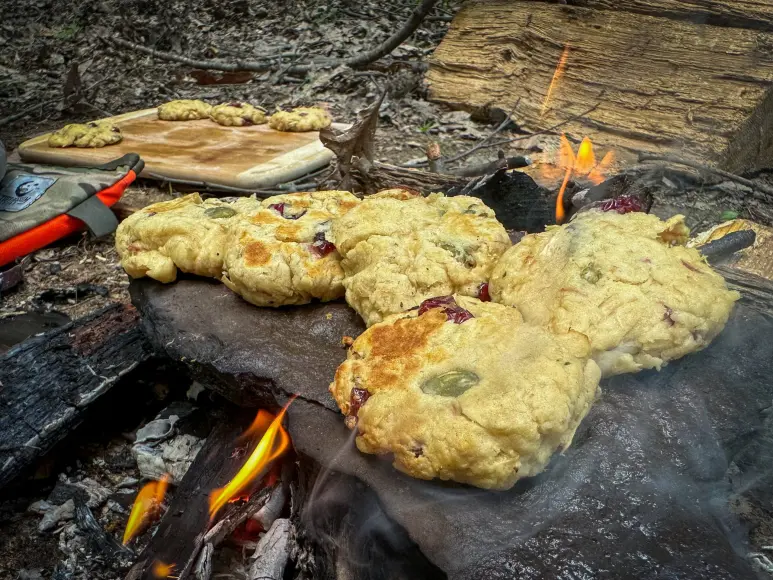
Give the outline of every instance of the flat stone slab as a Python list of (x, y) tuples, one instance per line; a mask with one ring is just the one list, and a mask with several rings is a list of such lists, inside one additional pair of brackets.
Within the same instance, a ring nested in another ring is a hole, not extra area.
[(459, 485), (420, 481), (400, 474), (384, 459), (359, 453), (326, 389), (345, 354), (340, 342), (342, 335), (356, 336), (363, 328), (356, 315), (344, 304), (321, 304), (276, 310), (251, 307), (217, 284), (199, 280), (185, 280), (166, 287), (147, 280), (132, 282), (132, 295), (154, 343), (171, 357), (184, 361), (211, 386), (237, 402), (263, 401), (267, 393), (281, 405), (291, 392), (300, 396), (288, 411), (290, 433), (297, 451), (334, 470), (353, 475), (375, 490), (387, 515), (403, 527), (430, 560), (453, 579), (634, 578), (723, 579), (759, 578), (748, 559), (748, 524), (731, 510), (771, 514), (771, 473), (771, 410), (773, 399), (773, 318), (740, 303), (725, 330), (708, 349), (666, 366), (663, 371), (617, 377), (602, 384), (603, 394), (579, 428), (572, 446), (542, 473), (505, 492), (489, 492)]
[(185, 362), (202, 382), (236, 403), (245, 406), (276, 405), (276, 401), (283, 401), (293, 394), (337, 411), (337, 406), (327, 390), (337, 367), (346, 357), (346, 350), (341, 341), (343, 336), (358, 336), (365, 328), (358, 315), (343, 302), (319, 303), (302, 306), (273, 309), (256, 307), (246, 302), (219, 282), (196, 278), (180, 280), (173, 284), (164, 285), (149, 279), (133, 280), (130, 287), (131, 298), (142, 314), (143, 327), (157, 348), (172, 359)]

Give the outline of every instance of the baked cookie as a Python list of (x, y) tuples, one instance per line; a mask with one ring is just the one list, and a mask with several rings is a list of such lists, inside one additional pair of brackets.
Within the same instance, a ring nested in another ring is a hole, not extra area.
[(158, 106), (158, 118), (162, 120), (173, 121), (182, 121), (202, 119), (208, 118), (212, 109), (212, 106), (200, 100), (176, 100)]
[(382, 320), (385, 316), (408, 310), (430, 297), (455, 293), (476, 297), (486, 282), (496, 261), (511, 246), (506, 230), (496, 219), (493, 211), (478, 199), (465, 196), (447, 197), (438, 193), (423, 197), (407, 190), (389, 190), (369, 197), (353, 210), (332, 224), (332, 239), (343, 257), (342, 265), (346, 274), (344, 282), (347, 302), (358, 312), (369, 326)]
[(204, 201), (195, 193), (177, 199), (153, 204), (131, 215), (120, 224), (116, 232), (116, 246), (122, 266), (129, 275), (135, 278), (147, 276), (164, 283), (173, 282), (176, 278), (178, 268), (184, 272), (218, 278), (222, 276), (226, 237), (228, 226), (239, 213), (260, 208), (260, 202), (252, 198), (241, 198), (232, 203), (211, 199)]
[(341, 257), (328, 236), (332, 220), (344, 214), (360, 202), (355, 196), (346, 191), (324, 191), (308, 193), (297, 193), (275, 196), (263, 201), (259, 210), (244, 214), (231, 227), (226, 247), (223, 282), (247, 301), (259, 306), (277, 306), (308, 303), (315, 298), (326, 302), (343, 296)]
[(576, 429), (597, 396), (600, 372), (594, 361), (588, 359), (589, 347), (587, 339), (579, 334), (556, 337), (543, 328), (525, 324), (516, 309), (457, 295), (427, 300), (417, 309), (393, 316), (367, 329), (350, 347), (346, 361), (338, 368), (330, 390), (346, 418), (347, 427), (357, 430), (356, 443), (361, 452), (394, 456), (394, 467), (416, 478), (451, 480), (491, 489), (508, 489), (519, 479), (542, 472), (553, 453), (569, 447)]
[(116, 126), (107, 122), (92, 122), (84, 124), (69, 124), (60, 130), (50, 135), (48, 141), (48, 147), (69, 147), (73, 146), (83, 148), (97, 148), (119, 143), (122, 139), (122, 135), (120, 129)]
[(278, 111), (270, 117), (268, 123), (271, 128), (279, 131), (294, 132), (298, 132), (317, 131), (330, 126), (332, 121), (330, 115), (323, 109), (319, 107), (299, 107), (289, 111)]
[(681, 215), (664, 222), (655, 216), (642, 213), (619, 213), (593, 210), (578, 214), (568, 225), (549, 227), (545, 233), (526, 236), (503, 256), (494, 269), (489, 287), (490, 295), (495, 302), (517, 307), (527, 322), (545, 326), (557, 334), (572, 331), (583, 333), (590, 339), (593, 356), (606, 376), (660, 367), (667, 362), (703, 348), (723, 329), (739, 293), (728, 290), (723, 278), (709, 267), (697, 250), (683, 246), (689, 233)]
[(246, 126), (266, 123), (266, 118), (265, 111), (259, 109), (248, 103), (233, 102), (214, 106), (211, 111), (210, 118), (218, 124), (226, 126)]

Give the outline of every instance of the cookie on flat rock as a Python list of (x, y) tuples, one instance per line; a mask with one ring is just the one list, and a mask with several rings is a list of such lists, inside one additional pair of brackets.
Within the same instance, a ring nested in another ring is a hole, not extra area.
[(448, 296), (425, 301), (417, 310), (393, 316), (367, 329), (350, 347), (346, 361), (338, 368), (330, 390), (345, 417), (347, 426), (357, 431), (356, 444), (361, 452), (394, 456), (394, 467), (416, 478), (451, 480), (490, 489), (508, 489), (519, 479), (541, 473), (554, 453), (569, 446), (577, 428), (597, 396), (600, 370), (590, 358), (588, 340), (578, 333), (556, 337), (541, 327), (525, 324), (516, 309), (463, 296)]
[(358, 198), (346, 191), (321, 191), (308, 193), (297, 193), (275, 196), (263, 201), (259, 210), (244, 214), (231, 227), (226, 247), (223, 281), (228, 287), (253, 305), (274, 307), (310, 302), (314, 299), (329, 301), (343, 296), (343, 273), (340, 255), (328, 236), (332, 221), (350, 210), (359, 203)]
[(362, 317), (368, 325), (380, 322), (384, 317), (410, 309), (430, 297), (455, 293), (477, 297), (489, 277), (495, 263), (511, 244), (505, 228), (496, 220), (494, 212), (478, 199), (466, 196), (447, 197), (439, 193), (424, 197), (407, 190), (389, 190), (366, 198), (353, 210), (333, 224), (332, 238), (344, 258), (342, 263), (345, 273), (346, 300)]
[(122, 140), (122, 134), (119, 128), (111, 123), (105, 122), (93, 122), (84, 124), (69, 124), (60, 130), (50, 135), (48, 141), (48, 146), (61, 148), (74, 146), (81, 148), (99, 148), (118, 143)]
[(683, 246), (689, 233), (682, 216), (675, 216), (665, 222), (655, 216), (637, 212), (623, 214), (594, 210), (578, 214), (568, 225), (549, 227), (545, 233), (526, 236), (503, 256), (494, 269), (489, 288), (492, 300), (518, 308), (527, 322), (548, 327), (555, 333), (580, 332), (590, 339), (593, 356), (606, 376), (660, 367), (667, 362), (704, 348), (725, 326), (734, 303), (741, 295), (728, 289), (724, 279), (709, 266), (697, 250)]
[(162, 120), (173, 121), (182, 121), (202, 119), (208, 118), (212, 110), (212, 106), (200, 100), (176, 100), (158, 106), (158, 118)]
[(318, 131), (331, 125), (332, 121), (330, 115), (323, 109), (319, 107), (299, 107), (289, 111), (278, 111), (270, 117), (268, 123), (271, 128), (279, 131), (292, 132), (299, 132)]
[(266, 123), (266, 118), (265, 111), (259, 109), (248, 103), (232, 102), (232, 103), (216, 105), (211, 109), (210, 118), (217, 123), (224, 126), (243, 126), (256, 125)]
[(241, 198), (232, 203), (211, 199), (203, 201), (197, 192), (177, 199), (153, 204), (131, 215), (120, 224), (116, 232), (116, 247), (124, 270), (134, 278), (149, 277), (168, 284), (176, 279), (178, 269), (184, 272), (204, 276), (218, 278), (222, 276), (226, 237), (229, 225), (240, 213), (260, 208), (260, 202), (252, 198)]

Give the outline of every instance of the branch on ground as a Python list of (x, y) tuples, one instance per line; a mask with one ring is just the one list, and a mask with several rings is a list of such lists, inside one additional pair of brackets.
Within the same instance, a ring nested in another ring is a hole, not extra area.
[(438, 0), (422, 0), (402, 27), (384, 42), (370, 51), (353, 57), (340, 59), (320, 59), (309, 63), (290, 66), (283, 65), (279, 59), (271, 59), (263, 61), (241, 61), (228, 62), (217, 60), (201, 60), (191, 59), (178, 54), (159, 51), (124, 39), (116, 38), (109, 41), (118, 46), (131, 49), (159, 59), (177, 62), (196, 68), (206, 70), (216, 70), (228, 72), (243, 71), (262, 72), (282, 69), (284, 74), (304, 74), (316, 67), (325, 66), (329, 67), (348, 66), (355, 68), (364, 66), (380, 59), (389, 54), (413, 34)]

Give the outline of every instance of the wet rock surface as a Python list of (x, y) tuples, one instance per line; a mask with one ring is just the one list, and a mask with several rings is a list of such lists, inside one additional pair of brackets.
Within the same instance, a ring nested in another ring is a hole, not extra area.
[[(252, 308), (215, 283), (188, 280), (169, 286), (136, 280), (131, 287), (134, 300), (157, 347), (176, 359), (187, 361), (193, 371), (209, 368), (207, 386), (222, 391), (222, 385), (242, 386), (244, 402), (259, 400), (261, 387), (281, 404), (292, 391), (300, 396), (289, 409), (289, 428), (296, 450), (326, 467), (357, 477), (376, 491), (386, 514), (406, 530), (427, 557), (453, 579), (576, 578), (758, 578), (747, 556), (749, 534), (766, 527), (748, 514), (771, 514), (771, 495), (763, 484), (772, 477), (764, 445), (770, 435), (770, 409), (773, 404), (771, 345), (773, 341), (773, 319), (740, 304), (723, 333), (708, 349), (667, 366), (663, 371), (618, 377), (602, 384), (603, 394), (580, 427), (571, 448), (553, 460), (546, 472), (505, 492), (488, 492), (463, 486), (415, 480), (396, 472), (386, 460), (358, 453), (326, 389), (345, 353), (339, 342), (343, 335), (355, 336), (363, 329), (356, 316), (342, 303), (277, 310)], [(312, 503), (308, 509), (325, 509)]]

